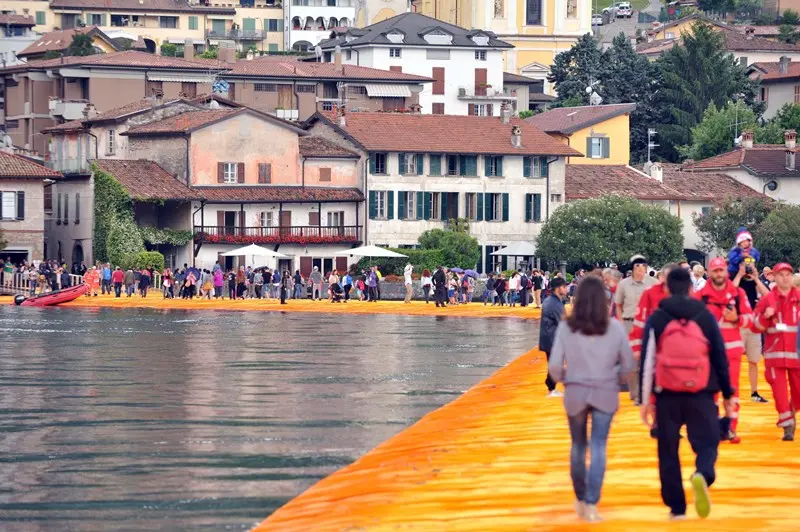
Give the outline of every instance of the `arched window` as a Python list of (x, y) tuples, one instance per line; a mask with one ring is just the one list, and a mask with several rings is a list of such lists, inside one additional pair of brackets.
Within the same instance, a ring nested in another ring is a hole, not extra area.
[(329, 21), (328, 29), (333, 29), (337, 27), (339, 27), (339, 23), (336, 17), (331, 17)]
[(292, 18), (292, 29), (295, 30), (300, 30), (301, 28), (301, 21), (300, 17), (296, 16)]
[(325, 30), (325, 21), (324, 17), (318, 17), (315, 22), (317, 31), (318, 30)]
[(347, 18), (345, 17), (344, 17), (340, 19), (339, 24), (340, 27), (349, 27), (349, 22)]
[(306, 18), (305, 24), (303, 29), (306, 30), (311, 30), (315, 29), (315, 22), (313, 18), (309, 16), (309, 17)]

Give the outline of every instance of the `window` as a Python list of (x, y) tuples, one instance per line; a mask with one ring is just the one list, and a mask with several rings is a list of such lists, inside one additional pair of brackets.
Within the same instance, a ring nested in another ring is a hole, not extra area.
[(24, 192), (6, 191), (0, 193), (0, 219), (5, 220), (20, 220), (24, 219)]
[(525, 204), (526, 215), (525, 222), (542, 222), (541, 211), (541, 194), (526, 194), (525, 196), (526, 206)]
[(334, 102), (327, 101), (323, 101), (322, 104), (322, 110), (325, 111), (332, 111), (334, 107)]
[(351, 60), (352, 58), (352, 50), (347, 50), (345, 54), (346, 61), (347, 60)]
[(254, 83), (254, 92), (277, 92), (277, 88), (276, 84)]
[(422, 195), (422, 193), (412, 192), (398, 192), (398, 219), (415, 220), (418, 218), (418, 205), (417, 203), (418, 195)]
[(319, 171), (319, 181), (322, 182), (330, 182), (331, 180), (331, 168), (327, 167), (322, 167)]
[(371, 153), (370, 156), (370, 173), (380, 175), (386, 175), (387, 171), (387, 154), (383, 153)]
[(478, 198), (480, 194), (478, 193), (466, 193), (466, 210), (465, 214), (467, 219), (471, 221), (477, 221), (478, 219), (479, 205)]
[(369, 191), (369, 219), (394, 219), (394, 191)]
[(275, 52), (279, 51), (279, 45), (274, 43), (269, 43), (268, 46), (268, 51), (271, 52)]
[(459, 175), (459, 156), (455, 155), (447, 155), (447, 176), (455, 176)]
[(608, 137), (589, 137), (587, 140), (587, 157), (596, 159), (599, 158), (609, 158), (609, 153), (610, 143)]
[(501, 156), (484, 156), (485, 166), (485, 176), (498, 177), (503, 175), (503, 171), (502, 167), (503, 157)]
[(707, 206), (703, 206), (705, 207), (701, 207), (701, 215), (704, 216), (708, 215), (710, 212), (711, 207)]
[(352, 95), (367, 95), (367, 91), (365, 86), (351, 86), (349, 87), (348, 88), (348, 93)]
[(76, 192), (75, 197), (75, 218), (74, 223), (79, 225), (80, 221), (80, 194)]
[(297, 85), (297, 92), (300, 93), (314, 93), (316, 90), (316, 86), (314, 85)]
[(463, 155), (456, 155), (450, 154), (446, 156), (447, 172), (447, 176), (469, 176), (473, 177), (477, 176), (477, 156)]
[(432, 87), (432, 94), (437, 95), (445, 95), (445, 69), (442, 67), (433, 67), (431, 76), (434, 80)]
[(226, 184), (233, 184), (237, 183), (237, 163), (229, 162), (225, 162), (223, 171), (223, 182)]
[(53, 194), (52, 185), (48, 185), (44, 187), (44, 211), (48, 214), (52, 214), (53, 206)]
[(90, 14), (89, 17), (90, 25), (102, 25), (102, 21), (103, 17), (102, 14)]
[(107, 155), (115, 155), (115, 129), (108, 129), (107, 146)]
[(340, 227), (344, 225), (344, 211), (335, 211), (327, 213), (327, 222), (328, 227)]
[(577, 18), (577, 0), (567, 0), (566, 5), (566, 17), (572, 19)]
[(431, 60), (450, 60), (450, 49), (426, 49), (426, 59)]
[[(19, 127), (19, 120), (17, 119), (10, 119), (12, 120), (7, 119), (5, 125), (6, 125), (6, 129), (18, 129)], [(6, 81), (7, 84), (10, 79), (10, 78)]]
[(390, 48), (389, 51), (389, 57), (392, 58), (400, 58), (401, 56), (401, 52), (402, 52), (401, 48)]
[(769, 93), (769, 88), (767, 87), (762, 86), (760, 89), (760, 99), (763, 103), (768, 101)]
[(69, 223), (69, 195), (65, 193), (64, 195), (63, 216), (63, 224), (66, 225)]
[(430, 214), (430, 220), (441, 220), (441, 193), (434, 192), (430, 194), (430, 206), (429, 210)]
[(485, 193), (485, 221), (501, 221), (502, 203), (502, 195), (497, 193)]
[(159, 19), (159, 28), (178, 28), (178, 17), (170, 16), (160, 16)]
[(44, 11), (36, 11), (35, 15), (36, 19), (36, 24), (39, 25), (44, 25), (46, 22), (46, 12)]
[(548, 164), (545, 157), (523, 157), (523, 177), (530, 178), (540, 178), (547, 177), (548, 173)]
[(267, 31), (270, 32), (279, 32), (283, 29), (279, 29), (281, 25), (282, 19), (267, 19)]
[(274, 227), (274, 211), (263, 211), (259, 213), (259, 219), (260, 227), (263, 228)]
[(438, 154), (430, 154), (429, 157), (429, 175), (434, 176), (441, 176), (441, 160), (442, 156)]
[(487, 59), (487, 52), (484, 50), (476, 50), (475, 53), (475, 60), (480, 61), (486, 61)]
[(468, 114), (472, 116), (492, 116), (493, 112), (492, 104), (469, 104), (468, 109)]
[(197, 82), (181, 82), (181, 93), (187, 97), (192, 98), (197, 96)]
[(675, 38), (675, 34), (672, 32), (666, 32), (666, 36), (665, 34), (666, 39), (673, 39)]
[(542, 0), (526, 0), (526, 25), (530, 26), (535, 25), (541, 25), (542, 21)]
[(747, 67), (749, 63), (748, 64), (748, 59), (746, 56), (742, 56), (740, 57), (739, 58), (739, 64), (744, 67)]
[(399, 164), (399, 173), (402, 175), (418, 175), (422, 174), (422, 164), (425, 157), (417, 154), (401, 153), (398, 154)]
[(190, 31), (191, 30), (197, 30), (198, 28), (198, 17), (196, 16), (189, 16), (188, 23)]
[(271, 183), (271, 163), (258, 163), (258, 183), (263, 184), (267, 184)]
[(56, 213), (55, 220), (57, 225), (61, 225), (61, 218), (62, 206), (61, 208), (62, 194), (58, 192), (56, 199)]
[(560, 203), (562, 200), (562, 195), (560, 194), (551, 194), (550, 199), (551, 203)]
[(794, 88), (794, 103), (796, 104), (800, 104), (800, 85), (795, 85)]
[(432, 114), (444, 115), (445, 113), (445, 104), (443, 103), (432, 103)]

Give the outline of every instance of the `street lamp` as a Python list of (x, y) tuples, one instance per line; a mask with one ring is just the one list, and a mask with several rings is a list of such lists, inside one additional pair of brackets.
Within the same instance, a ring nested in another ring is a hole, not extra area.
[(764, 184), (762, 191), (763, 194), (766, 194), (767, 189), (771, 192), (775, 192), (778, 188), (778, 182), (775, 180), (770, 180)]

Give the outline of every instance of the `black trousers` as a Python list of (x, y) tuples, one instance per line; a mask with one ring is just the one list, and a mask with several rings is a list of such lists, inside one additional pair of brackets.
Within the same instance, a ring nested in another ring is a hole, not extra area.
[(280, 292), (280, 300), (281, 304), (286, 304), (287, 289), (285, 287), (281, 287)]
[(367, 301), (377, 301), (376, 287), (368, 287), (367, 292), (368, 296)]
[(346, 284), (348, 285), (344, 285), (344, 300), (347, 301), (350, 299), (350, 292), (352, 288), (352, 284)]
[(114, 286), (115, 297), (119, 298), (121, 295), (122, 283), (120, 282), (116, 282), (115, 281)]
[(709, 486), (715, 482), (715, 466), (721, 434), (718, 418), (718, 408), (711, 393), (699, 393), (701, 394), (659, 395), (656, 400), (656, 423), (658, 427), (658, 452), (662, 499), (674, 515), (683, 515), (686, 511), (686, 499), (682, 483), (681, 468), (679, 456), (680, 428), (686, 424), (688, 440), (696, 456), (696, 471), (702, 474)]
[[(556, 383), (548, 372), (546, 378), (545, 383), (549, 391), (551, 392), (556, 389)], [(545, 351), (547, 361), (549, 362), (550, 355), (550, 351)]]
[(520, 292), (520, 300), (521, 306), (523, 306), (524, 307), (528, 305), (528, 295), (529, 293), (528, 289), (522, 289)]
[(436, 306), (446, 306), (447, 296), (447, 290), (446, 286), (442, 285), (443, 286), (436, 286), (434, 294)]

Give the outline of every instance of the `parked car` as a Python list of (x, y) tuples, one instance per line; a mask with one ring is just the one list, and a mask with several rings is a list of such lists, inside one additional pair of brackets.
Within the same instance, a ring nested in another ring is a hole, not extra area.
[(616, 2), (603, 10), (603, 14), (607, 15), (610, 18), (632, 18), (632, 8), (630, 2)]
[(597, 26), (605, 24), (604, 23), (604, 19), (603, 15), (598, 13), (599, 14), (593, 14), (592, 16), (591, 23), (593, 26), (597, 25)]

